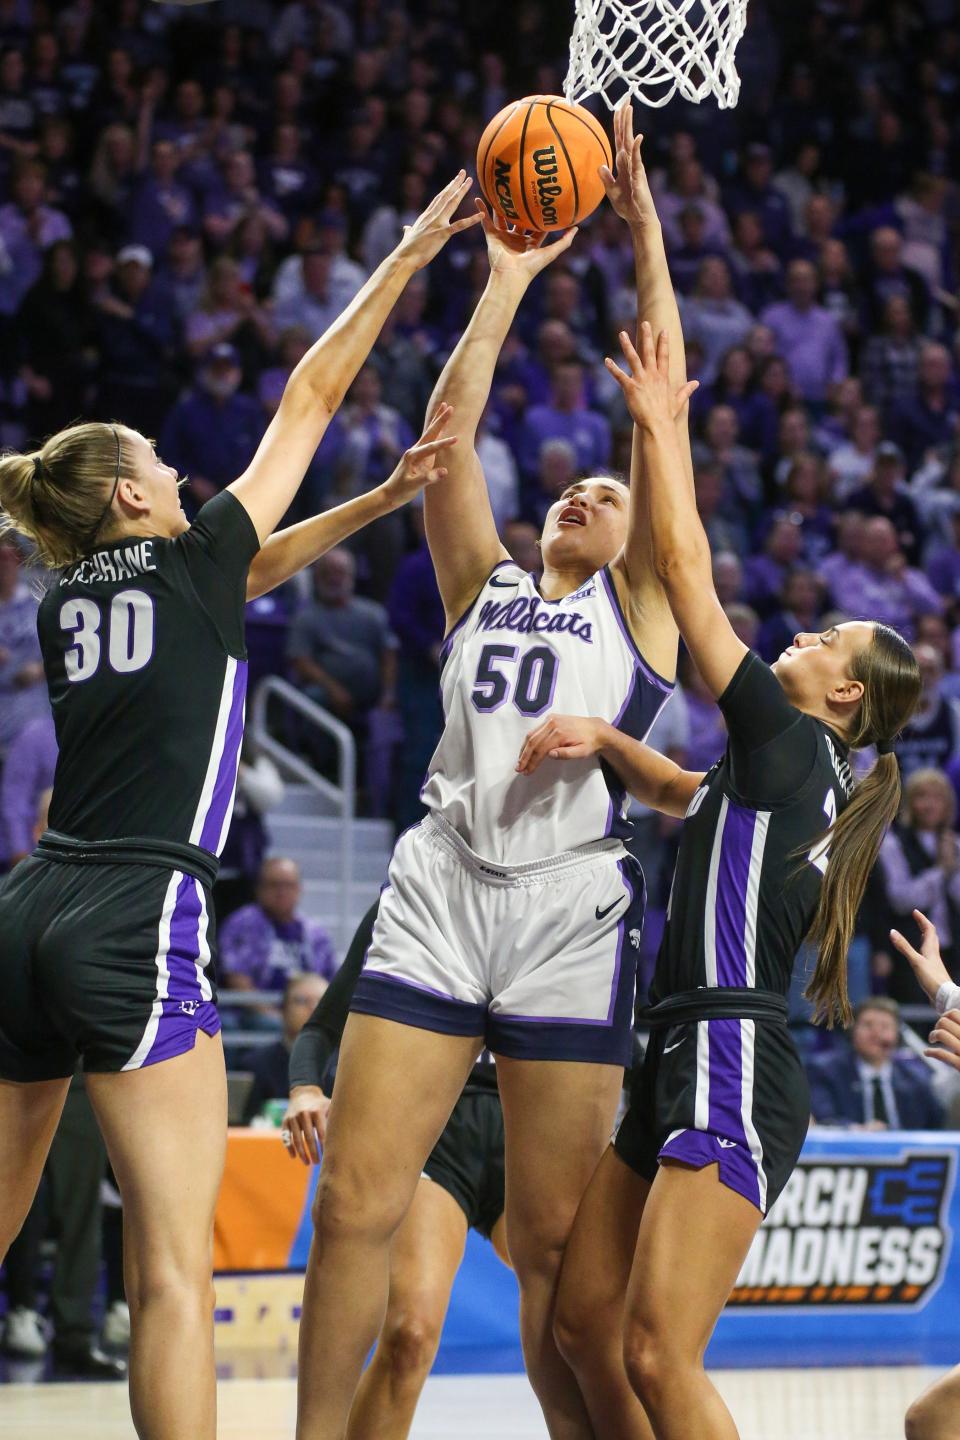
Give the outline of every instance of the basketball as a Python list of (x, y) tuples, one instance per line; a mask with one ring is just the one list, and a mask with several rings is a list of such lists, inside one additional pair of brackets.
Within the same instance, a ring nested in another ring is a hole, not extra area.
[(485, 198), (509, 221), (522, 228), (544, 231), (567, 229), (593, 212), (605, 195), (598, 167), (612, 164), (611, 146), (600, 122), (589, 111), (558, 96), (539, 95), (517, 100), (503, 109), (489, 122), (478, 146), (477, 175)]

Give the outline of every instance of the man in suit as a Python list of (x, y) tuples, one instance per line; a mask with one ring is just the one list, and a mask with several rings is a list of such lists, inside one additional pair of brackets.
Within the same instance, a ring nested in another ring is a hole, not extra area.
[(943, 1122), (943, 1109), (934, 1094), (931, 1073), (923, 1061), (898, 1051), (900, 1024), (897, 1002), (884, 997), (873, 997), (862, 1002), (856, 1009), (850, 1047), (810, 1061), (808, 1067), (813, 1123), (821, 1125), (877, 1130), (892, 1129), (939, 1129)]

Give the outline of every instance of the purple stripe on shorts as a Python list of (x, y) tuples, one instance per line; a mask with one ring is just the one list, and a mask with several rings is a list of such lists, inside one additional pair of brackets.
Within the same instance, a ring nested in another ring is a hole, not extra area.
[(155, 1038), (143, 1064), (150, 1065), (171, 1058), (192, 1048), (197, 1028), (214, 1035), (221, 1027), (215, 1003), (202, 999), (196, 964), (200, 954), (200, 929), (202, 912), (199, 882), (192, 876), (184, 875), (179, 884), (170, 923), (169, 942), (166, 959), (168, 973), (167, 996), (161, 1003), (161, 1013)]
[(744, 1128), (742, 1113), (743, 1096), (742, 1053), (743, 1036), (740, 1020), (723, 1018), (708, 1021), (709, 1103), (708, 1129), (715, 1135), (743, 1147), (744, 1157), (752, 1173), (752, 1191), (747, 1196), (756, 1206), (760, 1204), (759, 1181)]
[(659, 1160), (676, 1160), (698, 1169), (717, 1163), (721, 1181), (726, 1187), (740, 1194), (757, 1208), (761, 1208), (755, 1167), (750, 1153), (739, 1144), (723, 1146), (717, 1136), (692, 1129), (686, 1129), (675, 1135), (663, 1145), (658, 1154)]
[(230, 710), (224, 736), (224, 744), (207, 814), (204, 820), (199, 842), (199, 846), (217, 853), (227, 814), (232, 804), (236, 785), (240, 748), (243, 735), (244, 705), (248, 668), (247, 661), (237, 661)]

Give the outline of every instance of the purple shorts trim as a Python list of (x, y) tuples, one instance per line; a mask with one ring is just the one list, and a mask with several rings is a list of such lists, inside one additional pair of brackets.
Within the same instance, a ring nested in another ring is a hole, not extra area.
[(751, 1204), (762, 1211), (756, 1166), (749, 1152), (741, 1143), (691, 1128), (683, 1130), (666, 1142), (659, 1151), (658, 1160), (675, 1160), (699, 1169), (717, 1163), (721, 1181), (726, 1187), (740, 1194)]
[(480, 1037), (484, 1035), (487, 1013), (486, 1005), (464, 1002), (398, 978), (364, 970), (356, 985), (350, 1007), (351, 1011), (380, 1017), (418, 1028), (445, 1034)]
[(144, 1068), (189, 1052), (194, 1048), (198, 1030), (212, 1037), (221, 1031), (221, 1022), (216, 1003), (212, 1001), (193, 1001), (168, 998), (162, 1002), (161, 1023), (158, 1030), (157, 1039), (139, 1068)]
[(632, 1029), (630, 1024), (615, 1023), (512, 1020), (498, 1014), (490, 1014), (486, 1028), (487, 1047), (495, 1054), (514, 1059), (545, 1060), (608, 1064), (626, 1068), (630, 1065), (632, 1054)]

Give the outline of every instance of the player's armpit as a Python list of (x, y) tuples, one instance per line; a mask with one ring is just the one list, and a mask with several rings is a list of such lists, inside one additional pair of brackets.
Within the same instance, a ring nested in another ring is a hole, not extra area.
[(665, 680), (672, 682), (676, 676), (679, 630), (665, 592), (652, 568), (631, 558), (626, 547), (611, 564), (610, 569), (623, 617), (635, 645), (648, 665)]

